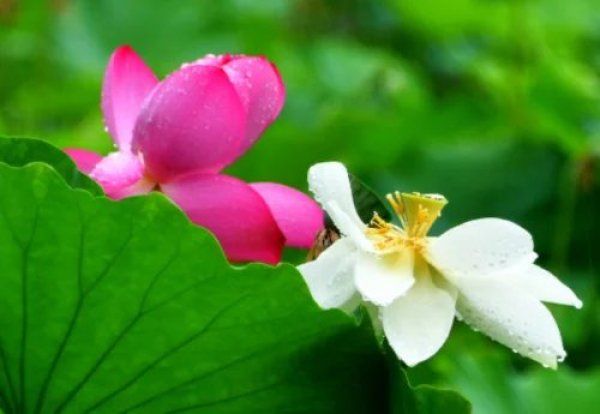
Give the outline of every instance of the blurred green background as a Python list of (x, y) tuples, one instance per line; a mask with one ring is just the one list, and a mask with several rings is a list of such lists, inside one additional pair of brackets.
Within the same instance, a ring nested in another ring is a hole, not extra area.
[(443, 193), (451, 201), (436, 231), (470, 219), (487, 216), (505, 217), (523, 225), (533, 233), (541, 261), (575, 289), (586, 305), (579, 311), (553, 306), (569, 356), (557, 372), (545, 370), (459, 325), (443, 351), (432, 360), (408, 372), (413, 381), (439, 384), (460, 390), (473, 402), (476, 413), (593, 413), (600, 407), (600, 306), (598, 302), (600, 249), (600, 8), (597, 0), (347, 0), (131, 0), (0, 0), (0, 135), (41, 137), (59, 146), (79, 146), (108, 153), (112, 143), (102, 126), (99, 104), (101, 77), (110, 52), (119, 44), (131, 44), (161, 77), (205, 53), (229, 52), (266, 55), (280, 67), (289, 94), (283, 114), (258, 143), (230, 172), (250, 181), (279, 181), (305, 189), (306, 169), (316, 161), (338, 159), (380, 192), (399, 190)]

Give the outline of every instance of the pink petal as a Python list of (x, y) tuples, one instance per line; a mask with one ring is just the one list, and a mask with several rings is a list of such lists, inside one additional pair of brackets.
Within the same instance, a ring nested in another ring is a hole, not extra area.
[(307, 195), (290, 187), (274, 183), (256, 183), (251, 185), (254, 190), (258, 192), (265, 201), (269, 207), (273, 216), (286, 239), (286, 245), (301, 248), (310, 248), (313, 244), (319, 231), (323, 229), (324, 223), (324, 214), (318, 204)]
[(135, 155), (129, 152), (120, 151), (112, 153), (100, 161), (91, 172), (90, 176), (101, 185), (107, 196), (114, 199), (119, 199), (130, 196), (142, 194), (149, 192), (156, 185), (151, 180), (144, 176), (144, 167), (139, 158)]
[(249, 185), (235, 178), (224, 175), (215, 175), (195, 173), (177, 179), (161, 186), (162, 190), (184, 211), (193, 222), (210, 230), (216, 235), (229, 259), (236, 262), (255, 261), (274, 264), (280, 262), (284, 239), (267, 205), (256, 191)]
[(131, 142), (134, 125), (143, 102), (158, 82), (154, 74), (130, 46), (121, 46), (115, 50), (111, 57), (105, 73), (102, 91), (102, 109), (106, 126), (120, 150), (129, 150)]
[(224, 67), (242, 100), (247, 110), (247, 120), (246, 137), (240, 149), (240, 155), (253, 145), (267, 127), (277, 118), (283, 107), (285, 100), (285, 89), (280, 75), (276, 67), (263, 57), (241, 57), (230, 62)]
[(246, 120), (244, 108), (236, 92), (224, 71), (218, 67), (197, 65), (188, 65), (170, 75), (155, 90), (142, 109), (134, 131), (134, 149), (142, 152), (147, 170), (156, 180), (163, 182), (182, 174), (193, 172), (216, 172), (235, 158), (244, 135)]
[(222, 67), (228, 63), (232, 60), (238, 57), (238, 56), (230, 54), (216, 55), (212, 54), (208, 54), (203, 57), (191, 63), (192, 65), (195, 64), (206, 65), (211, 66)]
[(239, 95), (247, 112), (246, 136), (239, 150), (239, 155), (243, 154), (260, 136), (263, 132), (277, 117), (281, 111), (285, 100), (285, 88), (277, 68), (264, 57), (220, 55), (222, 56), (209, 55), (193, 64), (210, 65), (220, 67), (224, 69)]
[(81, 172), (88, 174), (92, 171), (96, 164), (102, 160), (102, 156), (94, 152), (82, 149), (68, 148), (63, 150), (73, 161)]
[(105, 192), (107, 196), (115, 200), (119, 200), (125, 198), (149, 193), (156, 187), (156, 183), (149, 178), (145, 176), (136, 182), (128, 186), (120, 188), (117, 188), (111, 191), (110, 194)]

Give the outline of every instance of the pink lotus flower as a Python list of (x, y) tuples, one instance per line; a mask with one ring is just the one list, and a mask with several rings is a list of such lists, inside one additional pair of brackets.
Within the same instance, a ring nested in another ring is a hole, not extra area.
[(104, 157), (90, 151), (79, 149), (66, 150), (82, 171), (88, 174), (100, 184), (108, 196), (115, 199), (146, 193), (154, 189), (162, 191), (183, 209), (193, 222), (209, 229), (217, 236), (231, 261), (261, 261), (267, 263), (279, 263), (284, 245), (302, 248), (309, 248), (323, 224), (323, 211), (305, 194), (280, 184), (270, 183), (248, 184), (236, 178), (221, 174), (221, 170), (247, 151), (279, 114), (284, 104), (285, 91), (278, 69), (263, 57), (243, 56), (208, 56), (182, 67), (159, 82), (151, 70), (129, 46), (123, 46), (114, 51), (106, 70), (102, 93), (102, 109), (106, 126), (118, 150)]

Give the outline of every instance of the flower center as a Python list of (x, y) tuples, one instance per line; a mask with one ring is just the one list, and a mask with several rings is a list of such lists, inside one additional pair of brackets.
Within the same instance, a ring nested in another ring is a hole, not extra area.
[(400, 226), (384, 221), (376, 212), (366, 232), (367, 237), (372, 241), (375, 248), (383, 254), (399, 253), (408, 248), (416, 252), (422, 251), (427, 242), (427, 233), (440, 214), (447, 202), (443, 196), (435, 194), (405, 193), (396, 192), (387, 195), (386, 198), (396, 214), (401, 224)]

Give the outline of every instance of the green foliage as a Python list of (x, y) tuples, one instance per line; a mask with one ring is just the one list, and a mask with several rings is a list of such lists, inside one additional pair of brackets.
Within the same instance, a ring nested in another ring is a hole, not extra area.
[(415, 387), (411, 385), (405, 371), (398, 367), (392, 374), (392, 407), (391, 412), (394, 414), (429, 414), (444, 413), (451, 414), (466, 414), (472, 412), (471, 404), (463, 397), (455, 391), (438, 388), (428, 385), (419, 385)]
[[(583, 413), (594, 413), (597, 409), (600, 394), (598, 394), (600, 377), (597, 368), (583, 373), (564, 366), (559, 367), (557, 371), (526, 365), (521, 360), (521, 366), (510, 365), (511, 351), (504, 349), (480, 334), (472, 331), (464, 325), (457, 323), (449, 340), (440, 353), (430, 364), (425, 364), (408, 371), (411, 383), (431, 385), (456, 389), (473, 404), (475, 413), (498, 414), (527, 413), (542, 414), (562, 414), (566, 412)], [(578, 320), (578, 314), (571, 310), (568, 321)], [(567, 319), (559, 318), (559, 325), (563, 328)], [(568, 355), (572, 360), (576, 355)]]
[(391, 215), (384, 201), (367, 185), (354, 175), (350, 175), (350, 182), (355, 206), (360, 217), (364, 223), (369, 223), (376, 212), (381, 218), (387, 221), (391, 221)]
[(47, 165), (35, 163), (23, 168), (0, 166), (0, 248), (3, 261), (0, 297), (0, 406), (8, 412), (158, 412), (175, 411), (208, 412), (304, 412), (309, 413), (382, 412), (387, 402), (387, 369), (369, 326), (358, 327), (340, 311), (323, 312), (314, 304), (297, 271), (287, 264), (274, 268), (258, 264), (236, 269), (228, 264), (211, 234), (190, 224), (179, 210), (160, 195), (136, 198), (117, 203), (69, 188)]
[(0, 137), (0, 162), (12, 166), (17, 167), (24, 166), (33, 162), (43, 162), (53, 167), (71, 187), (84, 189), (94, 194), (98, 195), (103, 194), (101, 188), (94, 181), (84, 174), (79, 171), (72, 160), (66, 154), (50, 144), (42, 140), (25, 138), (6, 138)]
[(515, 382), (516, 394), (521, 396), (523, 400), (522, 407), (533, 414), (558, 413), (592, 413), (600, 406), (600, 395), (598, 391), (600, 387), (600, 371), (596, 370), (583, 374), (581, 374), (565, 369), (557, 373), (542, 371), (518, 377)]

